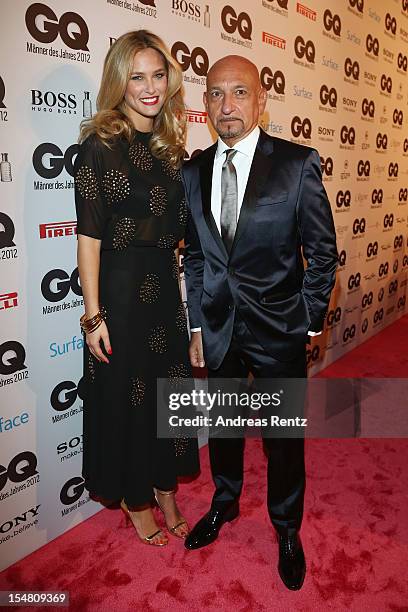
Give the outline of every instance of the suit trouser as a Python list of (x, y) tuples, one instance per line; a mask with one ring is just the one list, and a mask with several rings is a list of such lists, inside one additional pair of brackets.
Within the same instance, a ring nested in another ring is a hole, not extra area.
[[(281, 533), (300, 528), (302, 519), (305, 485), (304, 438), (279, 438), (263, 437), (268, 457), (267, 472), (267, 503), (269, 516), (276, 530)], [(209, 369), (209, 378), (246, 378), (251, 372), (255, 379), (270, 378), (306, 378), (307, 373), (306, 362), (306, 348), (290, 362), (278, 361), (269, 355), (257, 341), (241, 317), (236, 313), (232, 340), (227, 353), (220, 367), (216, 370)], [(244, 468), (243, 463), (245, 440), (241, 438), (209, 438), (209, 451), (212, 474), (216, 489), (213, 497), (212, 508), (221, 508), (239, 498), (242, 489)]]

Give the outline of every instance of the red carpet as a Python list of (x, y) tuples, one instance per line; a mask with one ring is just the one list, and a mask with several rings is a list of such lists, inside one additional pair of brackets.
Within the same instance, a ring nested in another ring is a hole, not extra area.
[[(246, 477), (239, 520), (223, 528), (219, 541), (209, 547), (198, 551), (187, 552), (180, 541), (172, 537), (169, 546), (163, 549), (150, 548), (140, 543), (118, 510), (105, 510), (0, 574), (0, 589), (65, 590), (70, 592), (71, 610), (124, 611), (256, 611), (290, 612), (295, 611), (408, 612), (408, 582), (406, 574), (408, 554), (408, 471), (408, 444), (406, 440), (311, 440), (307, 441), (307, 464), (308, 480), (305, 517), (302, 532), (308, 567), (305, 583), (301, 592), (287, 592), (277, 575), (277, 548), (265, 507), (266, 487), (265, 463), (260, 442), (249, 440), (246, 451)], [(405, 317), (328, 368), (323, 375), (407, 377), (406, 347), (408, 340), (408, 317)], [(195, 482), (180, 487), (179, 500), (186, 515), (192, 523), (207, 510), (212, 491), (206, 447), (202, 451), (202, 474)]]

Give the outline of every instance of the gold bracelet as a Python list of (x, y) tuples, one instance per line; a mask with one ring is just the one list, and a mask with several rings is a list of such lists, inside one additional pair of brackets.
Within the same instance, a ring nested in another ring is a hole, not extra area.
[(86, 318), (86, 314), (82, 315), (80, 319), (80, 324), (81, 328), (84, 333), (91, 333), (97, 329), (106, 318), (106, 313), (102, 307), (94, 316), (88, 319)]

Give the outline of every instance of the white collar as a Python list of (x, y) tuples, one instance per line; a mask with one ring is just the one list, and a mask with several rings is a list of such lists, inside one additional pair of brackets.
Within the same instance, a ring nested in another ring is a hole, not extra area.
[[(257, 125), (246, 137), (236, 143), (232, 148), (248, 157), (252, 157), (256, 148), (260, 133), (260, 129)], [(219, 158), (227, 150), (231, 148), (219, 137), (217, 143), (216, 158)]]

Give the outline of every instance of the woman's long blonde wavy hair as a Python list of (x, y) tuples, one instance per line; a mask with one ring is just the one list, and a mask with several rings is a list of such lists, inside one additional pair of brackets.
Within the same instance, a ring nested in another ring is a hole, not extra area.
[(167, 72), (168, 85), (163, 106), (154, 120), (153, 127), (153, 132), (150, 144), (152, 154), (159, 159), (166, 160), (175, 167), (179, 166), (184, 155), (185, 141), (185, 109), (182, 96), (182, 72), (180, 66), (173, 58), (162, 40), (154, 34), (145, 29), (126, 33), (116, 40), (109, 50), (105, 59), (101, 83), (97, 99), (97, 112), (92, 118), (85, 120), (81, 123), (79, 142), (83, 142), (90, 134), (96, 134), (105, 145), (110, 147), (116, 137), (123, 136), (130, 141), (134, 134), (135, 128), (126, 113), (125, 92), (132, 73), (134, 56), (138, 52), (144, 49), (151, 48), (159, 52), (164, 60)]

